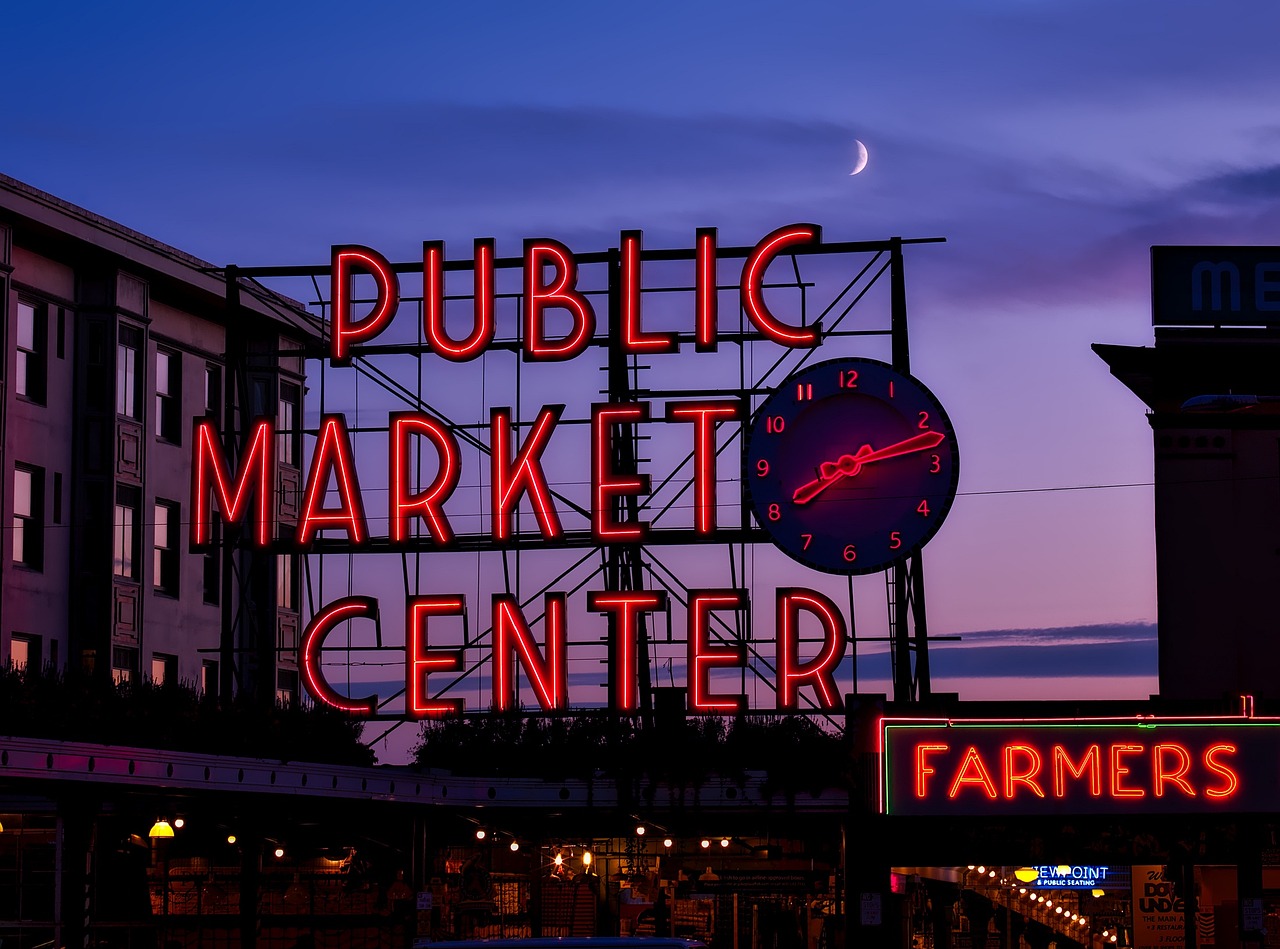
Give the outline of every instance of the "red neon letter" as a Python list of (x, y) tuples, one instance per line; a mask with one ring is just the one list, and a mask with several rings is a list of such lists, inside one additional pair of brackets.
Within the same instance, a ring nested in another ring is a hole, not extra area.
[[(1184, 777), (1190, 772), (1192, 765), (1191, 755), (1185, 747), (1179, 744), (1155, 744), (1153, 748), (1153, 780), (1154, 792), (1157, 797), (1163, 797), (1165, 783), (1172, 783), (1188, 797), (1196, 797), (1195, 788)], [(1169, 753), (1177, 760), (1173, 770), (1166, 768), (1165, 757)]]
[(373, 695), (362, 699), (349, 699), (335, 692), (324, 677), (321, 660), (321, 651), (324, 639), (339, 624), (355, 618), (375, 618), (377, 614), (377, 599), (366, 596), (350, 596), (335, 601), (313, 616), (302, 636), (300, 654), (304, 685), (316, 701), (353, 714), (371, 715), (376, 708), (377, 696)]
[(1088, 768), (1090, 794), (1094, 797), (1100, 797), (1102, 793), (1100, 767), (1100, 747), (1095, 744), (1089, 746), (1078, 765), (1072, 762), (1066, 749), (1056, 744), (1053, 749), (1053, 765), (1054, 797), (1063, 798), (1066, 793), (1066, 773), (1069, 772), (1076, 779), (1080, 779)]
[(791, 347), (813, 347), (819, 342), (820, 324), (805, 327), (796, 327), (778, 320), (766, 307), (763, 297), (763, 277), (769, 263), (786, 248), (798, 244), (821, 243), (821, 227), (810, 224), (797, 224), (780, 228), (770, 233), (758, 243), (744, 265), (740, 288), (742, 305), (751, 320), (761, 332), (779, 344)]
[(618, 711), (633, 711), (638, 707), (637, 696), (636, 654), (637, 632), (640, 614), (663, 610), (666, 606), (665, 592), (640, 590), (621, 592), (592, 591), (588, 593), (588, 607), (590, 611), (611, 614), (616, 618), (615, 634), (611, 644), (612, 666), (615, 690), (611, 698), (612, 707)]
[(1141, 788), (1124, 787), (1121, 783), (1121, 778), (1132, 770), (1123, 763), (1123, 758), (1128, 755), (1139, 754), (1144, 750), (1142, 745), (1114, 744), (1110, 746), (1111, 770), (1111, 793), (1114, 798), (1139, 798), (1145, 796), (1145, 790)]
[(1223, 787), (1205, 788), (1205, 796), (1217, 799), (1229, 798), (1235, 794), (1239, 786), (1239, 776), (1235, 770), (1225, 763), (1215, 760), (1218, 754), (1233, 755), (1237, 753), (1238, 749), (1235, 745), (1227, 743), (1221, 743), (1209, 747), (1205, 752), (1203, 758), (1206, 768), (1214, 774), (1224, 779)]
[[(776, 606), (778, 679), (777, 686), (777, 705), (779, 709), (794, 709), (798, 702), (798, 689), (807, 681), (811, 682), (817, 694), (819, 708), (838, 709), (841, 703), (834, 676), (835, 668), (843, 658), (847, 642), (847, 632), (843, 618), (838, 608), (829, 598), (815, 591), (796, 588), (778, 588)], [(822, 646), (815, 658), (808, 662), (802, 662), (799, 656), (799, 614), (801, 610), (813, 614), (819, 619), (823, 634)]]
[[(1036, 781), (1042, 766), (1042, 758), (1036, 749), (1027, 744), (1011, 744), (1004, 747), (1004, 794), (1007, 799), (1013, 799), (1015, 785), (1022, 784), (1028, 788), (1039, 798), (1045, 797), (1044, 791)], [(1019, 770), (1015, 761), (1015, 756), (1022, 756), (1025, 760), (1025, 766)]]
[[(344, 418), (339, 415), (327, 415), (322, 418), (316, 450), (312, 458), (297, 536), (297, 544), (302, 549), (309, 547), (317, 531), (331, 526), (344, 528), (352, 545), (362, 545), (368, 540), (368, 529), (351, 449)], [(335, 475), (340, 506), (336, 509), (321, 508), (331, 473)]]
[(993, 780), (976, 747), (971, 746), (966, 750), (964, 759), (948, 791), (948, 798), (955, 799), (964, 785), (975, 785), (981, 787), (991, 801), (997, 799), (997, 790)]
[(949, 750), (949, 746), (944, 744), (921, 744), (916, 747), (916, 760), (915, 793), (917, 798), (923, 799), (927, 797), (926, 776), (936, 774), (936, 769), (927, 764), (926, 755), (932, 753), (944, 753)]
[(515, 684), (512, 666), (513, 647), (544, 712), (567, 707), (567, 680), (565, 608), (565, 593), (547, 593), (545, 599), (546, 659), (542, 659), (515, 597), (505, 594), (493, 594), (493, 652), (494, 670), (492, 680), (493, 707), (498, 711), (506, 711), (514, 705)]
[(678, 347), (675, 338), (671, 333), (645, 332), (641, 329), (641, 256), (642, 232), (636, 229), (620, 232), (620, 307), (621, 337), (620, 344), (624, 353), (663, 353), (676, 352)]
[(745, 708), (747, 699), (742, 693), (729, 696), (711, 693), (710, 675), (712, 666), (741, 666), (745, 664), (745, 646), (741, 643), (726, 647), (710, 648), (710, 614), (715, 611), (739, 610), (745, 605), (746, 591), (738, 589), (691, 591), (688, 607), (687, 658), (688, 692), (691, 710), (697, 712), (712, 712), (735, 713)]
[(533, 425), (531, 432), (514, 461), (510, 461), (511, 424), (509, 408), (491, 409), (491, 534), (495, 541), (506, 541), (512, 534), (512, 514), (522, 493), (528, 492), (536, 519), (543, 536), (548, 539), (558, 538), (563, 532), (557, 512), (541, 466), (540, 457), (563, 410), (563, 404), (542, 407)]
[(718, 310), (716, 252), (717, 248), (717, 228), (697, 228), (695, 234), (695, 269), (695, 351), (702, 352), (716, 351), (717, 346), (717, 326)]
[(211, 488), (216, 492), (218, 505), (224, 524), (232, 524), (242, 519), (247, 511), (249, 485), (254, 482), (256, 514), (253, 536), (258, 547), (267, 546), (273, 533), (271, 500), (272, 475), (274, 468), (272, 422), (265, 419), (256, 421), (232, 491), (226, 458), (212, 419), (202, 418), (196, 420), (194, 428), (193, 454), (191, 542), (196, 547), (210, 543), (211, 521), (209, 506), (209, 492)]
[(423, 326), (425, 336), (433, 350), (446, 360), (458, 362), (470, 360), (483, 353), (493, 339), (495, 328), (494, 240), (490, 239), (475, 239), (474, 244), (473, 326), (471, 334), (460, 341), (449, 336), (445, 327), (444, 283), (444, 242), (431, 241), (423, 243)]
[(462, 654), (456, 650), (428, 650), (428, 617), (433, 616), (464, 614), (465, 604), (462, 596), (418, 596), (409, 598), (406, 604), (406, 672), (405, 715), (411, 719), (436, 718), (462, 713), (464, 701), (459, 698), (430, 700), (427, 679), (432, 672), (462, 672)]
[(593, 508), (592, 513), (593, 536), (599, 541), (643, 541), (647, 528), (647, 522), (637, 520), (625, 523), (614, 519), (612, 510), (614, 498), (645, 494), (649, 492), (649, 476), (642, 474), (621, 478), (617, 477), (613, 462), (616, 455), (612, 436), (614, 424), (623, 426), (622, 440), (633, 438), (632, 423), (648, 421), (649, 412), (648, 403), (608, 403), (592, 405)]
[[(352, 344), (369, 340), (378, 335), (391, 320), (398, 306), (399, 290), (398, 279), (389, 262), (381, 255), (369, 248), (357, 245), (336, 245), (332, 247), (331, 268), (331, 365), (347, 365), (350, 361)], [(363, 320), (353, 321), (351, 317), (351, 279), (355, 268), (367, 271), (375, 280), (377, 295), (373, 309)]]
[[(595, 314), (587, 297), (575, 289), (577, 273), (576, 262), (566, 246), (550, 239), (529, 239), (524, 244), (524, 275), (525, 281), (523, 307), (524, 351), (528, 360), (549, 361), (570, 359), (583, 351), (595, 330)], [(574, 326), (568, 335), (557, 341), (548, 340), (545, 334), (545, 309), (560, 308), (570, 311)], [(541, 282), (543, 267), (549, 264), (555, 268), (555, 276), (548, 285)]]
[[(403, 544), (410, 539), (410, 517), (415, 514), (422, 516), (436, 545), (442, 547), (449, 545), (455, 537), (442, 506), (456, 488), (460, 474), (460, 452), (455, 438), (446, 426), (423, 413), (395, 413), (390, 418), (389, 449), (389, 539), (392, 544)], [(423, 435), (435, 446), (438, 462), (437, 474), (431, 484), (422, 492), (414, 493), (410, 490), (412, 458), (409, 448), (410, 437)]]
[(695, 531), (700, 534), (714, 533), (716, 525), (716, 470), (715, 427), (718, 422), (739, 418), (739, 402), (716, 401), (712, 402), (671, 402), (667, 404), (666, 417), (668, 421), (691, 421), (694, 426), (694, 456)]

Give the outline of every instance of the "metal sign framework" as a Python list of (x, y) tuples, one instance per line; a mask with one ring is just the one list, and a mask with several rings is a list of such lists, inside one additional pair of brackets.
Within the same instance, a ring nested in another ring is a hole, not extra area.
[[(724, 553), (732, 586), (751, 587), (755, 570), (754, 548), (768, 539), (748, 514), (741, 475), (742, 435), (756, 406), (780, 381), (816, 356), (848, 355), (880, 337), (895, 370), (910, 371), (903, 247), (941, 238), (811, 244), (793, 248), (773, 265), (766, 289), (790, 302), (789, 317), (798, 324), (821, 326), (821, 344), (802, 350), (782, 349), (749, 325), (739, 304), (735, 322), (721, 306), (716, 365), (731, 364), (731, 384), (699, 384), (715, 375), (672, 372), (674, 361), (696, 367), (707, 353), (644, 357), (624, 353), (618, 343), (619, 251), (575, 254), (583, 294), (607, 298), (608, 312), (587, 347), (605, 381), (593, 401), (624, 402), (715, 397), (741, 400), (740, 419), (719, 425), (714, 448), (736, 485), (736, 526), (721, 527), (709, 537), (677, 522), (693, 486), (691, 450), (641, 498), (628, 494), (612, 499), (616, 522), (647, 516), (651, 526), (643, 544), (601, 544), (588, 529), (567, 526), (563, 536), (550, 541), (536, 530), (521, 529), (522, 515), (511, 543), (497, 547), (477, 517), (475, 529), (459, 529), (455, 551), (438, 551), (426, 534), (393, 551), (384, 535), (357, 549), (345, 539), (320, 538), (303, 568), (309, 610), (315, 613), (325, 584), (357, 572), (356, 555), (398, 558), (405, 597), (415, 595), (443, 557), (474, 556), (477, 595), (484, 587), (486, 560), (500, 559), (501, 587), (525, 608), (535, 608), (552, 589), (575, 594), (598, 576), (607, 591), (664, 590), (670, 603), (686, 606), (690, 588), (668, 561), (668, 552), (691, 549), (705, 566), (709, 547)], [(514, 433), (529, 427), (520, 410), (547, 385), (546, 369), (520, 362), (520, 290), (507, 285), (524, 259), (496, 258), (498, 333), (487, 353), (465, 368), (444, 368), (422, 339), (422, 296), (402, 293), (399, 305), (417, 307), (417, 337), (357, 346), (349, 368), (335, 370), (318, 362), (323, 353), (307, 353), (319, 377), (307, 390), (319, 398), (303, 415), (356, 412), (352, 433), (385, 436), (387, 425), (363, 425), (360, 400), (428, 414), (448, 427), (465, 449), (482, 459), (490, 450), (480, 434), (488, 425), (467, 420), (461, 412), (483, 410), (491, 378), (510, 383)], [(930, 692), (923, 558), (920, 553), (886, 571), (888, 637), (859, 637), (851, 627), (853, 682), (857, 689), (857, 643), (888, 640), (895, 701), (925, 699)], [(321, 333), (327, 313), (330, 266), (228, 267), (225, 271), (230, 328), (240, 325), (238, 296), (246, 291), (273, 305), (269, 287), (296, 291), (300, 281), (309, 283)], [(688, 265), (696, 258), (694, 249), (641, 251), (647, 281), (640, 291), (655, 321), (672, 316), (671, 300), (693, 294)], [(247, 654), (263, 665), (270, 650), (281, 648), (250, 609), (226, 610), (221, 650), (224, 686), (241, 682), (240, 666)], [(642, 617), (634, 646), (641, 723), (652, 724), (655, 675), (664, 665), (659, 644), (678, 644), (668, 613), (652, 625)], [(741, 676), (769, 685), (774, 663), (743, 609), (726, 619), (712, 614), (715, 640), (745, 646), (749, 658)], [(225, 432), (247, 433), (247, 416), (237, 406), (249, 406), (242, 336), (229, 331)], [(247, 604), (255, 566), (271, 554), (253, 550), (234, 526), (225, 534), (224, 583), (240, 585), (240, 596), (223, 601)], [(465, 668), (437, 694), (459, 690), (482, 675), (487, 655), (470, 660), (492, 635), (492, 628), (476, 628), (464, 617), (460, 644)], [(637, 474), (648, 462), (649, 437), (633, 426), (615, 442), (613, 468), (619, 475)], [(401, 646), (383, 644), (380, 623), (375, 647), (347, 646), (373, 666), (398, 664)], [(572, 479), (550, 485), (564, 509), (590, 521), (590, 508), (574, 499)], [(723, 247), (716, 251), (717, 272), (751, 254), (751, 247)], [(475, 264), (465, 259), (444, 261), (452, 292)], [(403, 717), (389, 710), (404, 690), (380, 700), (376, 717), (403, 723)], [(859, 322), (869, 297), (886, 302), (888, 313)], [(571, 404), (559, 424), (571, 427), (590, 424)], [(392, 264), (400, 278), (422, 272), (422, 261)], [(446, 292), (446, 306), (468, 306), (473, 294)], [(334, 384), (331, 375), (355, 372), (352, 393)], [(560, 363), (552, 388), (562, 394), (571, 371)], [(673, 333), (683, 348), (694, 342), (690, 327), (677, 325)], [(528, 556), (551, 557), (567, 565), (550, 572)], [(603, 648), (601, 638), (569, 639), (569, 647)], [(491, 368), (491, 360), (515, 360), (507, 373)], [(470, 377), (460, 410), (456, 380)], [(853, 578), (847, 578), (848, 611), (853, 623)], [(717, 292), (737, 290), (718, 276)], [(535, 631), (545, 617), (536, 613), (528, 618)]]

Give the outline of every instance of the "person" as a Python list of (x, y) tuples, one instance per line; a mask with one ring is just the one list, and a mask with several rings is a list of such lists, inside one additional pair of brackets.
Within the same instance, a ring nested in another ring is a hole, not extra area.
[(654, 936), (665, 937), (670, 936), (670, 915), (666, 888), (660, 888), (654, 903)]

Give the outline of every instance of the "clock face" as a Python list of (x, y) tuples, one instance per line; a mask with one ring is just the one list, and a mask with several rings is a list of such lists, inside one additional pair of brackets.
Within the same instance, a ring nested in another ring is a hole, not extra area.
[(919, 550), (937, 532), (955, 497), (959, 472), (959, 457), (954, 433), (943, 407), (922, 383), (882, 362), (860, 358), (841, 358), (810, 366), (788, 377), (760, 406), (749, 427), (744, 476), (749, 503), (756, 520), (781, 550), (803, 564), (830, 573), (863, 574), (879, 571)]

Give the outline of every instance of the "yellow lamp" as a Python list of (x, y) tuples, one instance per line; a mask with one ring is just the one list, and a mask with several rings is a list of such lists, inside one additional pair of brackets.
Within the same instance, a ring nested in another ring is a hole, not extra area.
[(149, 830), (149, 837), (154, 839), (159, 838), (174, 838), (174, 829), (167, 820), (161, 818), (156, 821)]

